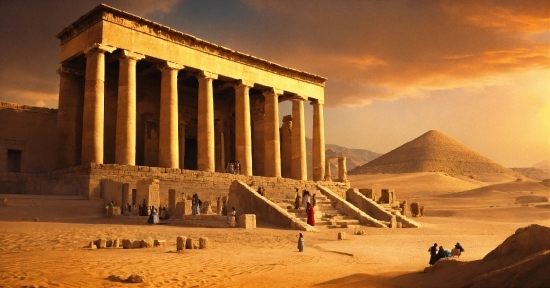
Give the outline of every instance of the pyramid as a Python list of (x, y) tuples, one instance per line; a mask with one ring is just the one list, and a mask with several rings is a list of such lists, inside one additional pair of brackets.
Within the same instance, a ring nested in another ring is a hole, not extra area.
[(390, 173), (442, 172), (463, 173), (514, 173), (509, 169), (504, 167), (479, 154), (466, 146), (438, 131), (431, 130), (415, 139), (349, 172), (350, 175), (365, 174)]

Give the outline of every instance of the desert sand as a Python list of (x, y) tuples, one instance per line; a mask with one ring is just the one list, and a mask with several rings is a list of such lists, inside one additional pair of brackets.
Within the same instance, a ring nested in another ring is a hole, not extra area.
[[(0, 195), (8, 198), (7, 207), (0, 207), (0, 286), (5, 287), (224, 287), (455, 287), (467, 284), (470, 280), (452, 275), (473, 275), (485, 265), (482, 259), (502, 243), (519, 228), (534, 224), (550, 226), (550, 188), (536, 181), (520, 181), (505, 175), (476, 175), (460, 176), (441, 173), (390, 174), (349, 176), (353, 187), (367, 188), (374, 183), (380, 183), (384, 187), (394, 188), (399, 200), (416, 201), (426, 206), (426, 217), (414, 218), (423, 228), (399, 229), (387, 229), (364, 227), (365, 235), (350, 235), (348, 240), (337, 240), (338, 232), (354, 233), (356, 229), (331, 229), (305, 233), (305, 252), (297, 252), (297, 236), (299, 231), (289, 230), (259, 222), (257, 229), (184, 227), (176, 225), (147, 225), (143, 217), (131, 217), (107, 218), (102, 215), (99, 202), (73, 199), (71, 207), (65, 206), (64, 200), (52, 197)], [(167, 246), (148, 249), (85, 249), (89, 242), (99, 238), (126, 238), (143, 239), (148, 237), (167, 240)], [(427, 249), (435, 242), (450, 250), (457, 241), (467, 250), (460, 258), (442, 260), (427, 270), (429, 255)], [(211, 245), (208, 249), (176, 251), (176, 236), (208, 236)], [(122, 283), (112, 276), (127, 277), (132, 274), (144, 275), (146, 282), (137, 284)], [(548, 250), (526, 265), (549, 267)], [(480, 275), (482, 286), (496, 285), (494, 281), (502, 276), (497, 273)], [(525, 286), (537, 286), (550, 280), (532, 275)]]

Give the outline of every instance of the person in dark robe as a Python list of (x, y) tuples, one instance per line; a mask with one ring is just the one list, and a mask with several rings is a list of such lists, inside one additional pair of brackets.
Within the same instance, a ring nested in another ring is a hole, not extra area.
[(308, 202), (306, 207), (307, 219), (307, 224), (312, 225), (310, 226), (315, 226), (315, 216), (314, 207)]
[(438, 259), (437, 256), (437, 244), (436, 242), (433, 246), (428, 249), (428, 251), (430, 254), (429, 266), (430, 265), (432, 265), (436, 263)]
[(455, 249), (457, 249), (461, 252), (464, 252), (464, 248), (460, 245), (461, 244), (457, 242), (456, 246), (455, 244)]

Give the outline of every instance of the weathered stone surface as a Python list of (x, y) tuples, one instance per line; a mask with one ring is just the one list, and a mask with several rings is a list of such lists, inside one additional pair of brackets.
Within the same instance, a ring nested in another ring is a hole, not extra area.
[(145, 282), (145, 276), (141, 275), (133, 274), (126, 279), (126, 282), (133, 283), (141, 283)]
[(356, 233), (356, 235), (364, 235), (365, 233), (365, 231), (363, 230), (358, 230)]
[(121, 245), (121, 239), (113, 239), (112, 242), (112, 247), (115, 248), (119, 248)]
[(156, 239), (154, 241), (154, 246), (162, 247), (166, 246), (166, 240), (162, 240)]
[(199, 240), (199, 249), (204, 249), (208, 248), (209, 244), (209, 239), (206, 237), (200, 237)]
[(254, 214), (243, 214), (239, 216), (239, 227), (246, 229), (252, 229), (256, 228), (256, 215)]
[(397, 228), (403, 228), (403, 224), (401, 222), (397, 222)]
[(141, 248), (141, 240), (133, 240), (131, 246), (132, 250), (133, 249)]
[(411, 213), (413, 217), (417, 217), (420, 216), (420, 205), (418, 203), (414, 202), (413, 203), (412, 202), (410, 206), (411, 210)]
[(94, 242), (95, 241), (90, 241), (89, 245), (88, 246), (89, 249), (96, 249), (97, 247)]
[(186, 249), (199, 249), (199, 243), (198, 239), (194, 239), (190, 237), (186, 239)]
[(141, 240), (141, 245), (140, 243), (141, 248), (153, 248), (154, 246), (154, 240), (150, 238), (145, 239)]
[(185, 250), (186, 246), (187, 237), (183, 236), (178, 236), (176, 240), (177, 251)]
[(112, 247), (113, 243), (113, 240), (109, 239), (107, 239), (106, 242), (106, 247), (110, 247), (108, 248)]
[(103, 249), (107, 247), (106, 243), (106, 239), (97, 239), (94, 243), (97, 247), (98, 248)]
[(132, 248), (132, 244), (134, 240), (128, 239), (123, 239), (122, 241), (122, 245), (123, 249), (130, 249)]
[(397, 220), (396, 215), (391, 215), (390, 224), (390, 228), (397, 228)]
[(347, 234), (346, 232), (339, 232), (338, 235), (338, 240), (346, 240), (348, 239)]

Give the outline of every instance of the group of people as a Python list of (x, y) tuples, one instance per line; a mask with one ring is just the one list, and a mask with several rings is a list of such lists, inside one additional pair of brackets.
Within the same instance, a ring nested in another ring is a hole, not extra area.
[(310, 195), (310, 192), (307, 190), (303, 190), (302, 196), (300, 197), (299, 193), (297, 193), (295, 201), (295, 209), (300, 209), (300, 206), (306, 207), (305, 208), (307, 215), (307, 224), (312, 225), (310, 226), (315, 226), (315, 215), (316, 197), (315, 199), (316, 194)]
[(152, 206), (151, 209), (151, 214), (149, 216), (147, 223), (152, 224), (158, 224), (159, 222), (159, 217), (157, 209), (156, 210), (155, 206)]
[[(429, 263), (430, 265), (434, 265), (437, 261), (444, 258), (451, 257), (451, 252), (447, 250), (445, 250), (443, 246), (439, 246), (439, 249), (437, 243), (433, 243), (435, 244), (429, 248), (428, 251), (430, 254), (430, 259)], [(464, 252), (464, 248), (461, 246), (459, 242), (457, 242), (454, 249), (455, 249), (461, 252)]]
[(238, 161), (235, 163), (228, 163), (227, 165), (226, 172), (231, 174), (235, 174), (239, 175), (240, 173), (240, 162)]

